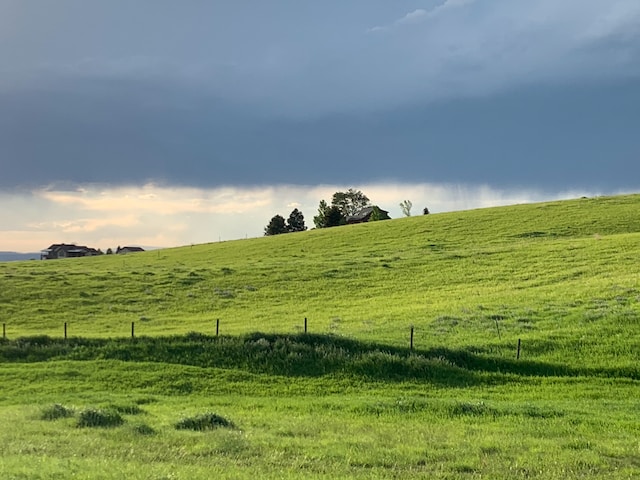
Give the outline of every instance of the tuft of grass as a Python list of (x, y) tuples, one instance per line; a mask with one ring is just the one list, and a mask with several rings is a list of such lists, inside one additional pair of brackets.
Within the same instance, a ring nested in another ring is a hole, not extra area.
[(150, 426), (146, 424), (142, 423), (143, 424), (137, 424), (132, 426), (132, 430), (137, 434), (139, 435), (148, 436), (154, 435), (158, 432)]
[(113, 405), (108, 409), (114, 411), (120, 414), (131, 415), (137, 415), (145, 413), (143, 409), (142, 409), (137, 405), (132, 405), (126, 404), (128, 405)]
[(175, 424), (175, 428), (179, 430), (186, 430), (203, 431), (221, 427), (232, 428), (234, 427), (233, 423), (225, 418), (217, 414), (211, 412), (184, 418)]
[(483, 402), (456, 402), (449, 410), (450, 415), (454, 417), (459, 416), (496, 416), (499, 412), (495, 409), (488, 406)]
[(522, 414), (527, 417), (531, 418), (544, 419), (563, 417), (565, 415), (563, 411), (556, 410), (549, 408), (543, 408), (536, 406), (528, 405), (524, 407)]
[(55, 420), (63, 418), (68, 418), (74, 416), (74, 410), (61, 404), (57, 403), (44, 408), (41, 413), (41, 419), (46, 420)]
[(392, 401), (378, 401), (370, 405), (359, 406), (354, 409), (354, 412), (363, 415), (373, 415), (378, 416), (385, 415), (408, 415), (426, 412), (436, 411), (436, 407), (423, 399), (415, 399), (402, 397)]
[(81, 411), (79, 414), (77, 426), (80, 427), (95, 427), (110, 428), (122, 425), (125, 421), (118, 412), (111, 410), (104, 410), (93, 408), (89, 408)]

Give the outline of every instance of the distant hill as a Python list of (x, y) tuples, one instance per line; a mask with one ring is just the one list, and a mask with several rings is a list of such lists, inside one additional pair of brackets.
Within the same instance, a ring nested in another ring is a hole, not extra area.
[(32, 253), (23, 253), (4, 251), (0, 251), (0, 262), (15, 261), (35, 259), (40, 259), (40, 252)]
[[(506, 327), (516, 340), (526, 333), (529, 339), (545, 343), (547, 334), (575, 336), (586, 353), (582, 330), (606, 315), (611, 332), (599, 320), (593, 334), (594, 346), (613, 331), (620, 335), (619, 323), (640, 320), (640, 289), (637, 264), (640, 257), (640, 195), (577, 199), (433, 214), (249, 239), (186, 246), (128, 255), (105, 255), (55, 261), (28, 261), (0, 264), (0, 313), (12, 322), (12, 335), (56, 333), (64, 322), (75, 322), (74, 335), (106, 336), (127, 334), (127, 323), (143, 318), (139, 334), (162, 335), (210, 331), (221, 318), (224, 335), (252, 332), (290, 332), (308, 319), (316, 332), (328, 332), (385, 342), (404, 342), (410, 324), (422, 331), (433, 345), (477, 346), (482, 332), (490, 350), (495, 342), (506, 341)], [(560, 349), (552, 361), (564, 361)]]

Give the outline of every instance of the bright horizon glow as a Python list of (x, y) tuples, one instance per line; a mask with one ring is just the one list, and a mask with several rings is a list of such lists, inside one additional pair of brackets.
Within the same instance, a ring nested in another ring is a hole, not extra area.
[(102, 249), (131, 245), (155, 248), (173, 247), (262, 236), (270, 218), (277, 214), (286, 218), (295, 207), (302, 211), (308, 228), (313, 228), (319, 200), (330, 202), (332, 194), (352, 187), (363, 191), (373, 203), (390, 212), (392, 218), (401, 218), (400, 201), (409, 200), (413, 203), (412, 215), (420, 215), (425, 206), (432, 213), (439, 213), (497, 206), (625, 193), (578, 190), (547, 192), (531, 189), (499, 189), (481, 185), (375, 183), (357, 186), (339, 185), (284, 185), (274, 186), (202, 188), (152, 185), (127, 186), (84, 185), (72, 190), (45, 188), (19, 193), (0, 192), (0, 201), (4, 207), (0, 215), (0, 251), (38, 252), (54, 243), (74, 243)]

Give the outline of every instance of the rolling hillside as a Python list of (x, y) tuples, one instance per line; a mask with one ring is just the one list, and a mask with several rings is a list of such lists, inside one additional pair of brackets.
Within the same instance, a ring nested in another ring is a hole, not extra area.
[(639, 286), (636, 265), (640, 250), (640, 195), (526, 205), (422, 216), (256, 239), (207, 244), (131, 255), (4, 264), (0, 264), (0, 314), (11, 336), (39, 334), (61, 335), (63, 322), (68, 322), (71, 335), (94, 336), (127, 336), (133, 321), (142, 336), (191, 332), (212, 333), (219, 318), (223, 333), (299, 332), (306, 316), (311, 332), (340, 334), (404, 345), (410, 324), (415, 326), (420, 341), (431, 343), (442, 341), (457, 344), (500, 343), (496, 333), (500, 328), (502, 337), (547, 335), (550, 329), (561, 339), (586, 321), (597, 334), (607, 333), (616, 323), (638, 315)]
[[(638, 472), (640, 345), (640, 194), (486, 209), (416, 217), (256, 239), (200, 245), (130, 255), (0, 264), (0, 313), (8, 337), (0, 342), (0, 413), (11, 428), (0, 429), (0, 478), (26, 478), (177, 479), (212, 478), (456, 478), (536, 479), (635, 478)], [(410, 327), (414, 328), (414, 350), (409, 349)], [(215, 336), (216, 320), (220, 320), (220, 336)], [(70, 338), (62, 339), (65, 322)], [(133, 321), (137, 337), (130, 338)], [(307, 317), (309, 333), (302, 333)]]

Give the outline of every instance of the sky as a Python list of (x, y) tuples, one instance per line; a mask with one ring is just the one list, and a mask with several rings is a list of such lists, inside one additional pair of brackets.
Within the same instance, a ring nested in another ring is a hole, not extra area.
[(38, 251), (54, 243), (77, 243), (104, 249), (124, 245), (166, 247), (261, 236), (271, 216), (300, 208), (309, 227), (320, 200), (347, 188), (359, 189), (394, 218), (401, 217), (399, 202), (411, 199), (415, 215), (427, 206), (432, 213), (489, 206), (640, 191), (640, 2), (633, 0), (353, 0), (349, 2), (292, 0), (219, 2), (151, 0), (0, 0), (0, 250)]

